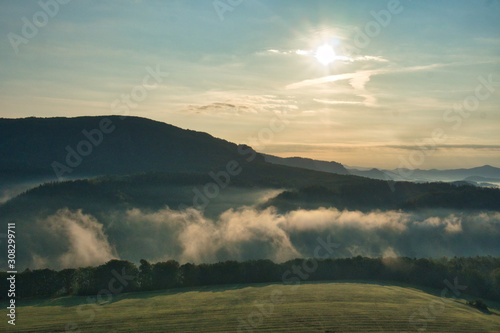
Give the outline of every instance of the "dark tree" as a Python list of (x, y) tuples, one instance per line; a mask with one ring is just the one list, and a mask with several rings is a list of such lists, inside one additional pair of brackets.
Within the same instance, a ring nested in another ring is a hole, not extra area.
[(166, 289), (175, 287), (179, 286), (179, 263), (174, 260), (170, 260), (166, 262), (160, 262), (153, 265), (152, 274), (152, 281), (154, 289)]
[(152, 277), (153, 266), (147, 261), (143, 259), (140, 260), (139, 273), (138, 282), (141, 290), (152, 290), (153, 288), (153, 275)]

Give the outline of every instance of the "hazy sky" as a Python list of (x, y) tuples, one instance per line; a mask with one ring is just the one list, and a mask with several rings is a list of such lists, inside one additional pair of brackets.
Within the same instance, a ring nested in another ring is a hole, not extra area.
[(251, 144), (259, 151), (285, 156), (301, 156), (336, 161), (349, 165), (394, 168), (403, 165), (418, 168), (444, 168), (467, 167), (490, 164), (500, 168), (500, 0), (399, 1), (262, 1), (252, 0), (188, 1), (80, 1), (74, 0), (4, 1), (0, 1), (0, 105), (2, 117), (37, 117), (125, 114), (141, 116), (208, 133), (234, 142)]

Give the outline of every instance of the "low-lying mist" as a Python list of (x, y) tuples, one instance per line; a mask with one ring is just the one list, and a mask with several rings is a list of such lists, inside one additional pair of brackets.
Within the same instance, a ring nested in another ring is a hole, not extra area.
[(331, 257), (348, 257), (360, 255), (374, 257), (401, 256), (417, 257), (466, 256), (487, 255), (500, 256), (498, 241), (500, 234), (500, 212), (426, 211), (422, 212), (384, 211), (361, 212), (323, 208), (315, 210), (296, 210), (280, 215), (273, 207), (262, 210), (253, 207), (243, 206), (237, 209), (228, 209), (215, 219), (208, 218), (200, 211), (190, 208), (181, 211), (168, 208), (154, 211), (147, 211), (136, 208), (120, 211), (112, 211), (98, 219), (79, 210), (62, 209), (46, 218), (25, 224), (18, 234), (24, 247), (19, 259), (26, 268), (62, 268), (95, 265), (117, 258), (137, 262), (143, 258), (153, 262), (174, 259), (182, 263), (187, 262), (201, 263), (229, 260), (268, 259), (279, 262), (299, 257), (312, 257), (318, 244), (318, 237), (339, 244)]

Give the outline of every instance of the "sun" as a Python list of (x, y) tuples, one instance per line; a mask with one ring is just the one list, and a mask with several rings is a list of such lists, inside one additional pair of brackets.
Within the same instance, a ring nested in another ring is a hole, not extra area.
[(336, 56), (334, 49), (329, 45), (327, 44), (326, 44), (319, 46), (315, 53), (315, 57), (319, 62), (325, 66), (326, 66), (335, 60), (335, 56)]

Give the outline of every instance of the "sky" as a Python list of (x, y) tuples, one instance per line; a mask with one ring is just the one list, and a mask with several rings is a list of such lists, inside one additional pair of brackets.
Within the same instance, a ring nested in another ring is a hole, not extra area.
[(120, 114), (144, 117), (203, 132), (240, 144), (249, 144), (258, 151), (284, 157), (299, 156), (339, 162), (345, 165), (391, 169), (399, 167), (430, 169), (473, 167), (487, 164), (500, 167), (500, 0), (346, 1), (251, 0), (117, 1), (66, 0), (4, 1), (0, 2), (0, 117), (13, 118)]

